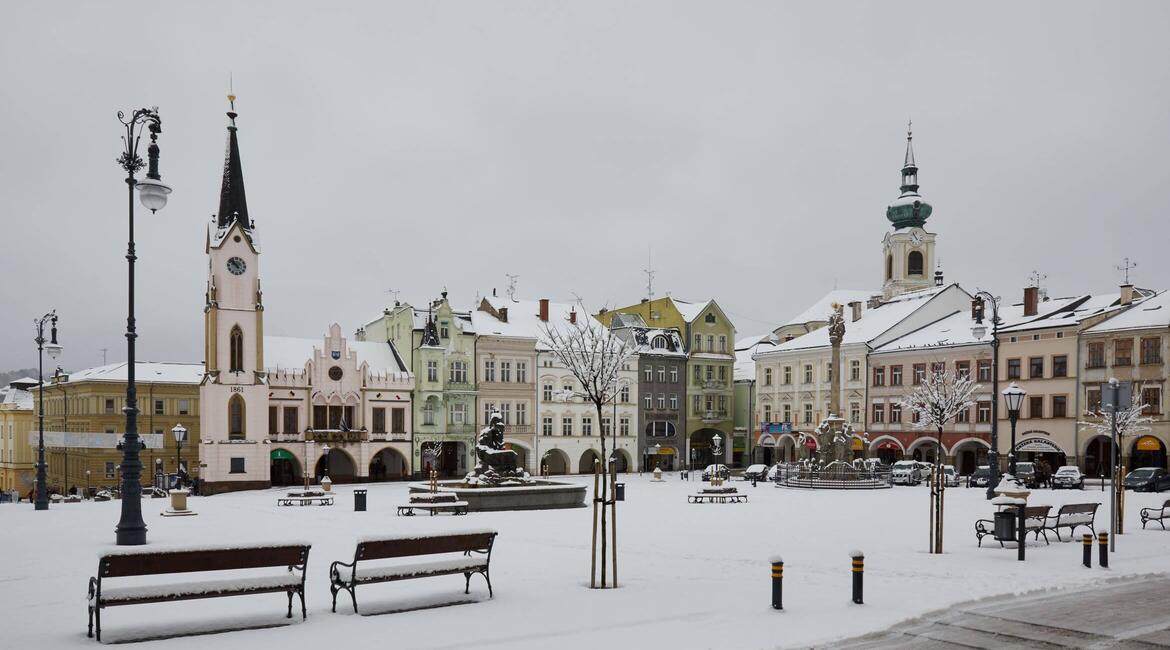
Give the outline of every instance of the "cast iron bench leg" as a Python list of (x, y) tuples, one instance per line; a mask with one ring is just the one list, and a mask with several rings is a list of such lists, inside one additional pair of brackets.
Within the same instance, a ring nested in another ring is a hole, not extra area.
[(472, 574), (471, 572), (465, 572), (465, 594), (469, 594), (469, 588), (470, 578)]
[(293, 596), (294, 592), (290, 589), (287, 593), (288, 599), (288, 607), (287, 614), (286, 618), (292, 618), (292, 612)]
[(307, 611), (305, 602), (305, 598), (303, 584), (298, 589), (298, 594), (300, 599), (302, 611), (302, 620), (307, 620)]

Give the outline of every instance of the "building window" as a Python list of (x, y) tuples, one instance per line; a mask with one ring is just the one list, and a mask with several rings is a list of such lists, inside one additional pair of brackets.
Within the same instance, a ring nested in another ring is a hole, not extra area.
[(229, 426), (228, 431), (230, 440), (241, 440), (246, 437), (245, 430), (245, 403), (243, 399), (240, 395), (233, 395), (229, 401)]
[(1044, 377), (1044, 357), (1029, 357), (1029, 379), (1040, 379)]
[(1132, 359), (1133, 339), (1119, 339), (1114, 342), (1114, 366), (1128, 366), (1132, 365)]
[(872, 422), (876, 424), (884, 423), (885, 419), (885, 411), (884, 404), (878, 403), (873, 404)]
[(677, 411), (678, 409), (678, 398), (677, 394), (671, 394), (669, 397), (669, 409)]
[(496, 407), (494, 403), (490, 402), (483, 402), (483, 423), (490, 426), (492, 413), (496, 411)]
[(713, 324), (716, 323), (716, 318), (713, 313), (707, 313), (705, 317), (705, 322), (709, 324)]
[(781, 422), (791, 422), (791, 405), (785, 404), (781, 406), (782, 411), (782, 415)]
[(1067, 355), (1054, 355), (1052, 361), (1052, 377), (1067, 377), (1068, 359)]
[(707, 335), (707, 348), (708, 352), (715, 352), (714, 339), (714, 335)]
[(719, 335), (719, 351), (724, 353), (728, 350), (726, 350), (727, 337), (724, 335)]
[(116, 470), (115, 463), (111, 461), (105, 463), (104, 470), (106, 480), (107, 479), (114, 479)]
[(573, 418), (570, 416), (562, 417), (561, 430), (562, 436), (569, 436), (573, 435)]
[(190, 400), (186, 399), (180, 399), (178, 402), (178, 415), (190, 415)]
[(649, 383), (653, 381), (654, 377), (654, 368), (652, 366), (644, 368), (644, 381)]
[(622, 403), (630, 403), (630, 389), (629, 385), (623, 385), (619, 392), (619, 401)]
[(702, 346), (702, 335), (698, 334), (694, 334), (694, 348), (693, 352), (701, 352)]
[(1105, 346), (1104, 342), (1089, 342), (1087, 346), (1088, 357), (1086, 365), (1087, 368), (1105, 368)]
[(880, 367), (875, 367), (873, 370), (873, 383), (872, 385), (876, 387), (885, 385), (885, 369)]
[(811, 424), (813, 416), (812, 404), (805, 404), (803, 411), (803, 424)]
[(970, 361), (956, 361), (956, 373), (958, 378), (965, 379), (970, 378)]
[(665, 349), (667, 346), (667, 342), (665, 336), (658, 335), (653, 338), (651, 343), (652, 349)]
[(449, 325), (447, 321), (441, 321), (440, 326), (440, 336), (443, 340), (449, 338)]
[(653, 397), (647, 393), (644, 398), (645, 409), (649, 410), (653, 408)]
[(1043, 408), (1044, 400), (1043, 396), (1029, 396), (1029, 417), (1033, 419), (1039, 419), (1044, 417)]
[(1007, 379), (1021, 379), (1021, 360), (1017, 358), (1007, 360)]
[(582, 436), (588, 436), (592, 435), (592, 418), (589, 416), (583, 416), (582, 419)]
[(1146, 387), (1141, 389), (1141, 396), (1142, 402), (1145, 406), (1142, 410), (1142, 415), (1156, 415), (1161, 414), (1161, 387)]
[(693, 377), (695, 384), (700, 384), (702, 381), (702, 366), (697, 364), (693, 366), (694, 371), (693, 373)]
[(165, 400), (154, 400), (153, 407), (153, 415), (165, 415)]
[(783, 369), (783, 383), (786, 385), (792, 385), (792, 366), (785, 366)]
[(327, 407), (323, 405), (313, 405), (313, 422), (312, 429), (323, 430), (328, 428), (328, 420)]
[(966, 424), (970, 422), (970, 409), (963, 409), (956, 414), (955, 420), (957, 423)]
[(678, 367), (673, 365), (670, 369), (670, 383), (678, 383), (679, 378)]
[(991, 419), (991, 403), (988, 401), (979, 401), (976, 408), (977, 416), (977, 423), (990, 423)]
[[(850, 363), (850, 381), (860, 381), (860, 365), (861, 365), (859, 360), (852, 360)], [(900, 373), (900, 366), (899, 371)]]
[(978, 380), (982, 382), (990, 382), (992, 379), (992, 366), (990, 360), (979, 360), (977, 364)]
[(771, 422), (772, 413), (772, 409), (771, 405), (763, 405), (763, 411), (762, 422)]
[(773, 382), (772, 383), (773, 377), (773, 373), (771, 368), (766, 368), (764, 371), (764, 386), (771, 386)]
[(665, 409), (666, 405), (666, 398), (665, 394), (659, 394), (657, 398), (657, 405), (659, 410)]
[(516, 383), (527, 383), (527, 363), (523, 361), (516, 361)]
[(393, 408), (391, 411), (391, 433), (405, 433), (405, 408)]
[(500, 382), (511, 382), (511, 369), (512, 365), (510, 361), (500, 361)]
[(229, 473), (236, 474), (240, 474), (245, 473), (245, 458), (239, 457), (230, 458), (230, 466)]
[(602, 417), (601, 422), (601, 436), (610, 436), (612, 431), (612, 419), (609, 417)]
[(804, 383), (808, 384), (813, 382), (813, 366), (810, 364), (805, 364), (804, 369)]
[(427, 361), (427, 380), (430, 382), (438, 382), (438, 361)]
[(498, 408), (503, 425), (508, 425), (512, 424), (511, 415), (511, 404), (507, 402), (502, 402)]
[(423, 408), (423, 425), (435, 425), (435, 409), (432, 401), (428, 400)]
[(546, 402), (551, 402), (553, 398), (553, 385), (545, 383), (542, 388), (542, 399)]
[(550, 416), (544, 416), (542, 419), (542, 436), (549, 436), (553, 435), (553, 418)]
[(1160, 351), (1161, 345), (1161, 341), (1160, 337), (1143, 337), (1140, 342), (1141, 364), (1161, 364), (1161, 359)]
[(519, 402), (515, 404), (516, 414), (516, 425), (521, 426), (527, 426), (527, 402)]
[(860, 423), (861, 413), (861, 407), (860, 403), (856, 402), (850, 402), (850, 421), (855, 424)]
[(484, 360), (483, 381), (486, 382), (496, 382), (496, 371), (495, 373), (496, 364), (494, 360)]
[(238, 325), (232, 328), (229, 338), (230, 348), (229, 372), (243, 372), (243, 333)]
[(450, 363), (449, 376), (449, 380), (453, 383), (467, 383), (467, 374), (466, 363), (462, 361), (454, 361)]
[(269, 406), (268, 411), (268, 432), (269, 436), (275, 436), (278, 432), (279, 419), (278, 417), (279, 407), (275, 406)]
[(925, 379), (926, 369), (926, 364), (922, 363), (913, 365), (913, 385), (921, 385)]
[(718, 367), (718, 378), (720, 382), (726, 382), (727, 376), (727, 367), (722, 365)]
[(104, 404), (104, 410), (105, 414), (110, 415), (115, 413), (115, 399), (105, 399)]
[(372, 409), (372, 433), (386, 433), (386, 409), (383, 407), (376, 407)]
[(659, 366), (657, 370), (657, 378), (659, 383), (665, 382), (666, 376), (666, 371), (665, 366)]
[(629, 436), (630, 428), (630, 422), (628, 417), (624, 416), (619, 418), (619, 436)]
[(902, 409), (901, 405), (897, 403), (890, 404), (889, 413), (889, 419), (890, 423), (901, 423), (902, 419)]
[(1051, 417), (1056, 418), (1062, 418), (1067, 417), (1067, 396), (1060, 395), (1058, 396), (1052, 396), (1052, 400)]
[(289, 434), (294, 434), (298, 432), (299, 426), (299, 415), (297, 407), (289, 407), (287, 406), (283, 408), (283, 432)]

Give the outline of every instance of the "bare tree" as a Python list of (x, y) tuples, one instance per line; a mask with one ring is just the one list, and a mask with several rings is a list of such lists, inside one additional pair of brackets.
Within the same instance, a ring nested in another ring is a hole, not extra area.
[(959, 414), (972, 408), (976, 403), (973, 397), (980, 388), (968, 375), (959, 376), (945, 370), (935, 370), (924, 377), (922, 381), (900, 403), (913, 414), (912, 427), (919, 430), (933, 430), (937, 431), (935, 461), (930, 484), (930, 553), (943, 553), (943, 513), (946, 482), (942, 472), (942, 450), (941, 441), (946, 423), (955, 419)]
[[(582, 307), (581, 317), (565, 322), (549, 322), (543, 326), (542, 344), (548, 348), (555, 359), (570, 372), (581, 386), (581, 396), (596, 407), (598, 423), (603, 422), (603, 406), (617, 399), (620, 388), (618, 375), (634, 356), (636, 349), (614, 334), (594, 319), (588, 317)], [(600, 498), (603, 504), (601, 512), (601, 587), (606, 587), (606, 560), (607, 554), (606, 535), (607, 519), (604, 505), (607, 500), (607, 481), (602, 481)], [(608, 468), (608, 458), (604, 430), (601, 438), (601, 452), (603, 467)]]
[[(1153, 422), (1153, 418), (1142, 414), (1150, 406), (1141, 401), (1140, 389), (1132, 391), (1131, 407), (1117, 411), (1117, 431), (1119, 444), (1128, 436), (1132, 436), (1150, 430), (1149, 423)], [(1104, 412), (1099, 408), (1095, 410), (1087, 410), (1085, 416), (1094, 419), (1077, 422), (1082, 428), (1091, 430), (1102, 436), (1112, 437), (1113, 431), (1110, 419), (1112, 414)]]

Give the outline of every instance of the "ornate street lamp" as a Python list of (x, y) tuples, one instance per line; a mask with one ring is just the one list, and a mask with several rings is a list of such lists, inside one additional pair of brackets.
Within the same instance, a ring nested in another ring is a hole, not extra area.
[(323, 480), (329, 476), (329, 456), (331, 449), (329, 445), (325, 443), (321, 449), (323, 456)]
[(1026, 392), (1013, 381), (1003, 392), (1011, 426), (1011, 445), (1009, 453), (1009, 471), (1014, 477), (1016, 474), (1016, 427), (1020, 412)]
[[(38, 456), (36, 478), (35, 510), (47, 510), (49, 506), (47, 492), (44, 447), (44, 410), (43, 359), (45, 352), (54, 360), (58, 358), (62, 350), (62, 346), (57, 341), (57, 317), (54, 310), (34, 321), (37, 329), (37, 334), (35, 341), (38, 346), (38, 393), (39, 397), (38, 420)], [(47, 342), (44, 337), (45, 324), (51, 324), (51, 340)]]
[(181, 460), (181, 448), (187, 437), (188, 430), (181, 423), (174, 426), (172, 433), (177, 446), (176, 455), (176, 488), (181, 490), (184, 476), (183, 476)]
[(1001, 323), (998, 313), (998, 299), (985, 291), (980, 291), (975, 294), (973, 301), (973, 308), (975, 315), (975, 323), (972, 328), (972, 333), (975, 339), (980, 340), (987, 334), (987, 327), (984, 323), (985, 307), (989, 302), (992, 310), (991, 321), (992, 371), (991, 448), (988, 455), (989, 477), (986, 498), (991, 500), (995, 495), (994, 491), (998, 484), (1000, 474), (998, 456), (998, 400), (995, 396), (999, 393), (998, 387), (999, 367), (999, 348), (998, 329)]
[[(127, 173), (126, 181), (128, 192), (128, 244), (126, 257), (128, 264), (128, 312), (126, 333), (127, 345), (127, 376), (126, 403), (123, 411), (126, 416), (122, 463), (121, 516), (116, 529), (116, 544), (121, 545), (141, 545), (146, 543), (147, 528), (142, 517), (141, 504), (141, 483), (142, 465), (139, 454), (141, 445), (137, 429), (137, 405), (135, 375), (136, 366), (135, 345), (136, 335), (134, 300), (135, 293), (134, 192), (138, 188), (142, 205), (154, 213), (165, 206), (172, 188), (162, 183), (158, 168), (159, 152), (157, 138), (162, 129), (157, 107), (138, 109), (127, 119), (123, 112), (118, 111), (118, 119), (125, 129), (123, 139), (124, 149), (117, 162)], [(137, 152), (144, 126), (150, 133), (148, 152), (149, 167), (145, 178), (139, 182), (134, 175), (146, 165)]]

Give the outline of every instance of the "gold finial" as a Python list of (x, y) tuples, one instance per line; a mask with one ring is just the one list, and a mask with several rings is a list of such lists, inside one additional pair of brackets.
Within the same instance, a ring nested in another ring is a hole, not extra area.
[(231, 110), (234, 111), (234, 103), (236, 99), (236, 95), (234, 93), (234, 81), (232, 73), (229, 72), (229, 94), (226, 96), (229, 100)]

